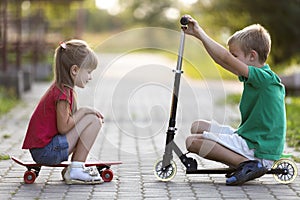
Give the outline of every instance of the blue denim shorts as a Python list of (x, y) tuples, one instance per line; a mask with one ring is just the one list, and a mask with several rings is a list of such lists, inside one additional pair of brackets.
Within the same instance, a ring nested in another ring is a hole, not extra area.
[(36, 163), (48, 165), (55, 165), (68, 160), (68, 147), (69, 147), (66, 136), (58, 134), (54, 137), (53, 138), (49, 144), (42, 148), (29, 149), (31, 154), (33, 159)]

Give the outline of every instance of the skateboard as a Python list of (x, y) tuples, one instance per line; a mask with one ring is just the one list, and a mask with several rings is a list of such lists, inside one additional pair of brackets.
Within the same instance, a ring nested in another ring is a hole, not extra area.
[[(32, 184), (38, 176), (42, 166), (49, 167), (66, 167), (70, 165), (70, 162), (63, 162), (59, 164), (55, 165), (47, 165), (39, 164), (32, 162), (24, 162), (15, 157), (12, 156), (11, 158), (14, 162), (27, 168), (27, 172), (26, 170), (23, 177), (25, 183), (28, 184)], [(92, 166), (96, 166), (97, 169), (104, 182), (110, 182), (113, 178), (113, 171), (109, 168), (113, 165), (123, 164), (122, 163), (121, 161), (116, 161), (114, 162), (89, 162), (85, 163), (85, 166), (88, 167)]]

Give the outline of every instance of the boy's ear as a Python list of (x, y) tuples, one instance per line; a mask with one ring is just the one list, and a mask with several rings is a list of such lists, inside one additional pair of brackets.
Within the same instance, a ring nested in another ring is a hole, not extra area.
[(258, 55), (256, 51), (255, 50), (251, 50), (250, 53), (250, 61), (253, 61), (258, 58)]
[(73, 65), (70, 70), (71, 75), (76, 76), (79, 70), (79, 69), (77, 65)]

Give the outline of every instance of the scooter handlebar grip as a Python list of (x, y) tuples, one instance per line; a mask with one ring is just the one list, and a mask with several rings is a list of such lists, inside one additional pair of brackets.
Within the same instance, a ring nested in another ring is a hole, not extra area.
[(183, 16), (180, 20), (181, 25), (187, 25), (189, 22), (188, 18), (185, 16)]

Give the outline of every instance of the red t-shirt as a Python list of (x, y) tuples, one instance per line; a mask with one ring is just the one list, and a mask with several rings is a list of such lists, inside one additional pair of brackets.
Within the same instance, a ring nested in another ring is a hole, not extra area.
[(22, 148), (24, 149), (41, 148), (45, 147), (52, 139), (55, 135), (59, 134), (57, 128), (57, 123), (56, 106), (57, 102), (62, 100), (68, 102), (70, 106), (70, 110), (72, 114), (73, 96), (73, 89), (65, 86), (62, 90), (57, 87), (56, 84), (53, 84), (44, 95), (35, 109), (31, 117), (23, 144)]

